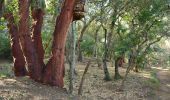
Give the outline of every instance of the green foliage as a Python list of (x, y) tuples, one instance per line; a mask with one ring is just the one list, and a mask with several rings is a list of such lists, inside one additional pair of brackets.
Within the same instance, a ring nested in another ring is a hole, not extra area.
[(87, 37), (84, 37), (83, 41), (81, 43), (81, 49), (85, 55), (89, 56), (93, 54), (93, 50), (94, 44), (95, 43), (93, 38), (89, 36), (85, 36)]
[(19, 8), (18, 4), (18, 0), (6, 0), (5, 3), (5, 8), (4, 13), (8, 13), (9, 12), (13, 13), (14, 19), (16, 24), (18, 24), (19, 20), (19, 15), (18, 17), (19, 12), (18, 11)]
[(52, 42), (51, 44), (52, 40), (52, 35), (48, 30), (44, 30), (44, 32), (42, 32), (43, 46), (45, 50), (45, 55), (48, 56), (49, 56), (51, 52)]
[(7, 31), (5, 25), (4, 20), (2, 17), (0, 20), (0, 58), (11, 58), (11, 54), (10, 45), (9, 36), (8, 38)]
[(0, 78), (3, 78), (12, 76), (12, 72), (13, 73), (10, 65), (8, 64), (3, 64), (1, 65), (0, 66), (1, 70), (0, 71)]
[(45, 4), (45, 0), (31, 0), (31, 6), (34, 8), (41, 9), (45, 9), (46, 5)]

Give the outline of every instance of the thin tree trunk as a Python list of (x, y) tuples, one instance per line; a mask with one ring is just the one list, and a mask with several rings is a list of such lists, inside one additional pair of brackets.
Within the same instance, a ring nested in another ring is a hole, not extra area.
[(98, 52), (98, 33), (100, 29), (101, 26), (99, 26), (99, 28), (98, 26), (94, 36), (95, 42), (93, 54), (94, 57), (97, 58)]
[(64, 57), (65, 45), (67, 34), (67, 32), (69, 28), (69, 26), (73, 19), (73, 10), (75, 2), (75, 0), (65, 0), (64, 3), (63, 8), (62, 6), (61, 12), (56, 21), (56, 24), (54, 34), (52, 49), (52, 56), (47, 64), (45, 71), (43, 80), (44, 82), (54, 86), (57, 86), (62, 88), (64, 85), (63, 79), (64, 75)]
[(9, 14), (5, 14), (4, 18), (5, 16), (5, 18), (8, 22), (7, 26), (8, 26), (10, 36), (11, 40), (11, 46), (13, 58), (14, 66), (14, 72), (15, 76), (25, 76), (27, 72), (25, 66), (25, 61), (22, 50), (21, 49), (19, 42), (18, 28), (17, 25), (13, 24), (16, 22), (14, 22), (14, 18), (12, 13), (7, 13)]
[(69, 91), (72, 95), (73, 89), (73, 84), (75, 73), (74, 74), (75, 70), (75, 47), (76, 43), (75, 38), (75, 23), (73, 22), (71, 26), (71, 29), (68, 36), (68, 41), (69, 45), (68, 43), (69, 47), (68, 46), (69, 51), (68, 49), (69, 54), (67, 55), (69, 55), (68, 57), (69, 67), (70, 65), (69, 77), (70, 81), (69, 79), (70, 82), (69, 87)]
[(131, 52), (130, 56), (129, 57), (128, 65), (125, 76), (124, 77), (121, 84), (120, 89), (122, 91), (124, 87), (124, 84), (128, 76), (128, 75), (130, 72), (134, 67), (134, 65), (136, 61), (135, 62), (135, 57), (136, 53), (134, 48)]
[(104, 44), (105, 48), (103, 59), (103, 67), (104, 73), (105, 75), (104, 80), (109, 81), (111, 80), (109, 72), (107, 66), (107, 59), (108, 55), (107, 57), (108, 50), (107, 43), (107, 31), (104, 27), (105, 35), (105, 40)]
[[(44, 51), (42, 42), (41, 31), (43, 23), (43, 19), (44, 11), (40, 8), (38, 9), (36, 8), (32, 10), (33, 25), (32, 26), (33, 35), (32, 38), (36, 51), (36, 53), (38, 57), (40, 65), (43, 67), (45, 66), (43, 59), (44, 59)], [(43, 69), (39, 69), (40, 71)]]
[(19, 0), (19, 14), (20, 18), (19, 25), (19, 34), (20, 44), (23, 52), (26, 59), (26, 62), (28, 66), (29, 76), (33, 79), (37, 81), (40, 81), (41, 79), (41, 74), (42, 74), (40, 69), (41, 69), (42, 66), (40, 64), (38, 60), (38, 55), (37, 57), (36, 51), (32, 42), (31, 37), (30, 29), (29, 24), (29, 12), (30, 0)]
[(89, 61), (86, 66), (82, 77), (80, 83), (80, 85), (78, 91), (78, 95), (82, 95), (83, 89), (83, 85), (85, 78), (85, 76), (91, 63), (90, 61)]

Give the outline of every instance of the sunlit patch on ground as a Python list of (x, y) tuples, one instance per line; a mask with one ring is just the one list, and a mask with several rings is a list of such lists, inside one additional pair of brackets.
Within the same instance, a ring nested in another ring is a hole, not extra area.
[(165, 68), (161, 67), (150, 67), (153, 69), (161, 70), (165, 71), (169, 71), (170, 69), (169, 67)]

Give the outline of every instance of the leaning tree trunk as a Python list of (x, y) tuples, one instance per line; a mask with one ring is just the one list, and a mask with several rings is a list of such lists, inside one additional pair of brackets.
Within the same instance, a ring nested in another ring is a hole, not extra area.
[(52, 49), (52, 55), (46, 67), (44, 77), (43, 79), (44, 83), (47, 83), (51, 85), (57, 86), (62, 88), (64, 85), (63, 79), (64, 75), (64, 53), (65, 45), (67, 34), (67, 32), (69, 28), (69, 26), (73, 19), (73, 10), (75, 2), (75, 0), (65, 0), (64, 3), (63, 8), (62, 6), (61, 12), (56, 21), (56, 24), (54, 34)]
[(11, 46), (13, 58), (14, 64), (14, 72), (15, 76), (25, 76), (27, 72), (25, 66), (25, 61), (22, 50), (21, 49), (19, 42), (18, 28), (17, 25), (13, 24), (16, 22), (14, 22), (14, 18), (12, 13), (9, 13), (4, 15), (5, 18), (8, 22), (7, 26), (8, 26), (10, 36), (11, 40)]
[(40, 70), (42, 66), (40, 64), (38, 60), (38, 57), (35, 50), (34, 46), (32, 42), (30, 30), (29, 23), (29, 12), (30, 0), (19, 0), (19, 14), (20, 18), (19, 25), (19, 34), (20, 44), (22, 48), (22, 50), (26, 59), (27, 64), (28, 66), (29, 76), (36, 81), (40, 81), (41, 80), (41, 76), (42, 72), (41, 74), (42, 71)]
[[(32, 39), (34, 44), (35, 50), (36, 48), (36, 53), (38, 57), (40, 65), (43, 67), (45, 66), (43, 59), (44, 59), (44, 51), (42, 42), (41, 31), (43, 23), (43, 17), (44, 13), (43, 9), (39, 8), (34, 8), (32, 11), (33, 24), (32, 27), (33, 34)], [(41, 68), (40, 70), (42, 70)]]

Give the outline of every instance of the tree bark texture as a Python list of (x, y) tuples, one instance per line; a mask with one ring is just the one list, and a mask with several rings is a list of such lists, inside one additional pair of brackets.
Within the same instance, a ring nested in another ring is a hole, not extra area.
[[(32, 39), (36, 50), (36, 54), (37, 54), (40, 65), (43, 67), (45, 66), (43, 59), (44, 59), (44, 51), (42, 41), (41, 32), (43, 23), (43, 19), (44, 11), (40, 8), (36, 8), (32, 10), (32, 15), (33, 21), (32, 30), (33, 34)], [(41, 68), (40, 70), (42, 70)]]
[(75, 23), (73, 22), (71, 26), (70, 31), (68, 35), (68, 50), (69, 48), (68, 53), (69, 51), (68, 57), (69, 67), (70, 65), (69, 74), (69, 82), (70, 82), (69, 87), (69, 91), (72, 95), (73, 90), (73, 86), (74, 82), (73, 84), (75, 73), (74, 74), (75, 70), (75, 64), (76, 66), (75, 61), (75, 45), (76, 43), (75, 38), (76, 40), (75, 35)]
[(37, 56), (36, 51), (33, 44), (31, 37), (30, 29), (29, 24), (29, 12), (30, 0), (19, 0), (19, 14), (20, 18), (19, 25), (19, 30), (20, 44), (22, 48), (22, 50), (26, 59), (26, 61), (28, 68), (29, 76), (36, 81), (40, 81), (41, 79), (42, 71), (40, 70), (42, 66), (40, 64), (38, 60), (38, 54)]
[(65, 45), (67, 34), (67, 32), (69, 28), (69, 26), (73, 19), (73, 10), (75, 2), (75, 0), (65, 0), (64, 4), (61, 10), (61, 12), (56, 21), (56, 24), (55, 29), (53, 35), (54, 35), (52, 49), (52, 55), (48, 63), (47, 64), (45, 71), (44, 77), (43, 79), (44, 83), (49, 83), (51, 85), (57, 86), (62, 88), (64, 85), (63, 79), (64, 75), (64, 53)]
[(122, 61), (121, 57), (118, 57), (115, 61), (115, 74), (114, 79), (117, 80), (121, 78), (120, 74), (119, 73), (119, 67), (122, 67), (122, 64), (121, 59)]
[(18, 28), (14, 21), (14, 18), (12, 13), (8, 13), (4, 15), (5, 18), (8, 22), (7, 26), (8, 26), (10, 36), (11, 40), (11, 46), (13, 58), (14, 66), (14, 72), (15, 76), (25, 76), (27, 72), (25, 66), (26, 63), (24, 58), (23, 53), (20, 46), (19, 41), (18, 32)]
[(108, 55), (107, 42), (107, 31), (104, 27), (105, 35), (105, 40), (104, 45), (105, 49), (103, 59), (103, 67), (104, 73), (105, 75), (104, 80), (109, 81), (111, 80), (110, 76), (107, 65), (107, 56), (108, 58), (107, 54)]

